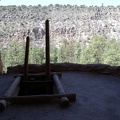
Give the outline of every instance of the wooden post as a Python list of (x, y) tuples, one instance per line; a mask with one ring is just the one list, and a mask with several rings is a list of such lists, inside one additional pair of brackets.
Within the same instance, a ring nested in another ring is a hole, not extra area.
[[(59, 94), (65, 94), (65, 92), (59, 79), (57, 75), (58, 74), (53, 74), (53, 79), (56, 86), (57, 90)], [(69, 106), (69, 101), (67, 97), (62, 97), (60, 101), (61, 106), (65, 107)]]
[(49, 20), (46, 20), (45, 24), (46, 28), (46, 80), (50, 80), (50, 49), (49, 36)]
[(28, 80), (28, 65), (29, 51), (29, 45), (30, 39), (29, 41), (29, 36), (27, 36), (26, 41), (26, 47), (25, 54), (24, 67), (24, 80), (28, 81), (26, 80)]

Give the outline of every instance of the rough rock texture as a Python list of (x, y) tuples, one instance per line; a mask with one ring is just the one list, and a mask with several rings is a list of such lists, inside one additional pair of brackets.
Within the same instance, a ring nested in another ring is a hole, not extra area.
[(108, 40), (113, 38), (118, 39), (120, 38), (120, 33), (119, 35), (120, 29), (120, 7), (107, 6), (107, 7), (103, 6), (97, 7), (99, 6), (83, 6), (59, 5), (39, 6), (41, 5), (35, 6), (26, 6), (22, 5), (24, 6), (0, 6), (0, 27), (1, 25), (0, 34), (0, 42), (4, 42), (4, 46), (2, 43), (2, 47), (6, 47), (13, 39), (20, 40), (24, 39), (28, 32), (34, 44), (38, 44), (42, 46), (44, 44), (45, 30), (45, 20), (48, 19), (50, 20), (50, 30), (51, 38), (54, 42), (56, 46), (59, 46), (62, 40), (64, 39), (71, 40), (71, 39), (76, 40), (84, 40), (81, 42), (85, 42), (85, 44), (89, 43), (91, 39), (94, 35), (99, 35), (103, 36)]
[[(104, 64), (81, 64), (65, 63), (57, 63), (55, 64), (51, 64), (51, 71), (54, 72), (69, 71), (75, 71), (88, 72), (92, 72), (105, 74), (120, 75), (120, 66), (112, 66)], [(31, 64), (29, 66), (29, 73), (37, 73), (44, 72), (45, 70), (45, 64), (41, 65)], [(8, 68), (7, 72), (10, 73), (23, 73), (24, 71), (24, 66), (22, 65), (16, 65), (18, 66), (8, 67)]]

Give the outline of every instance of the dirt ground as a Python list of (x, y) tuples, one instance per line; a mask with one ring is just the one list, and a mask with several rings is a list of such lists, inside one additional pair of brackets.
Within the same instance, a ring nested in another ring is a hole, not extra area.
[[(77, 97), (76, 101), (71, 103), (69, 107), (65, 108), (61, 108), (59, 104), (54, 102), (46, 104), (41, 104), (21, 105), (16, 105), (16, 104), (8, 106), (4, 111), (0, 112), (0, 120), (51, 120), (120, 120), (120, 78), (119, 76), (105, 75), (92, 73), (84, 72), (74, 72), (70, 71), (72, 72), (63, 72), (62, 75), (61, 81), (66, 92), (67, 93), (76, 93)], [(1, 75), (0, 78), (0, 96), (2, 96), (12, 82), (14, 78), (13, 79), (13, 74), (8, 74), (10, 75)]]

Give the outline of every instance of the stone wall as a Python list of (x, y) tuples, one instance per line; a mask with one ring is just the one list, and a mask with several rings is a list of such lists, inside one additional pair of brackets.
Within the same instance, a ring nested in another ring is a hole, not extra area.
[[(86, 72), (90, 72), (104, 74), (119, 75), (120, 75), (120, 66), (113, 66), (102, 64), (81, 64), (65, 63), (59, 63), (55, 64), (51, 64), (51, 72), (55, 72), (70, 71), (77, 71)], [(30, 64), (29, 67), (29, 73), (38, 73), (45, 72), (45, 64), (43, 65)], [(22, 65), (16, 65), (18, 66), (8, 67), (7, 73), (15, 73), (22, 74), (24, 71), (24, 66)]]

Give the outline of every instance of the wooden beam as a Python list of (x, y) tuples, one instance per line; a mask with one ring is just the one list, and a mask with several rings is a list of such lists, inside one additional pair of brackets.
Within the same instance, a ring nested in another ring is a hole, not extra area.
[(18, 94), (15, 92), (19, 92), (20, 87), (19, 86), (21, 79), (22, 78), (18, 76), (11, 85), (7, 91), (4, 95), (4, 97), (8, 97)]
[[(53, 79), (58, 92), (58, 94), (65, 94), (65, 92), (59, 79), (57, 75), (55, 74), (53, 74)], [(65, 107), (69, 106), (69, 101), (67, 97), (62, 97), (60, 102), (61, 106)]]
[(6, 100), (2, 99), (1, 101), (0, 99), (0, 111), (4, 110), (7, 106), (7, 104)]
[(72, 93), (70, 94), (60, 94), (46, 95), (38, 95), (24, 96), (18, 96), (4, 97), (0, 97), (0, 100), (4, 100), (3, 99), (10, 102), (10, 103), (14, 103), (18, 104), (19, 103), (20, 104), (33, 103), (48, 102), (56, 100), (58, 101), (60, 99), (64, 97), (66, 97), (70, 100), (68, 101), (74, 102), (76, 97), (76, 94)]
[(46, 20), (45, 24), (46, 28), (46, 80), (50, 80), (50, 46), (49, 33), (49, 20)]
[[(28, 74), (28, 80), (30, 78), (41, 79), (45, 79), (46, 75), (46, 73), (42, 73), (38, 74)], [(60, 72), (55, 72), (58, 76), (60, 79), (62, 77), (62, 73)], [(19, 74), (19, 75), (22, 79), (24, 76), (23, 74)], [(50, 73), (50, 77), (52, 77), (54, 73)], [(15, 75), (17, 76), (14, 76), (15, 79), (18, 75)]]
[[(19, 83), (20, 85), (21, 78), (22, 77), (18, 76), (11, 85), (7, 91), (4, 95), (5, 99), (6, 97), (17, 96), (18, 95), (20, 88)], [(0, 111), (3, 110), (8, 106), (9, 102), (8, 102), (4, 99), (0, 99)]]
[(27, 82), (28, 78), (28, 66), (29, 52), (29, 44), (30, 40), (28, 35), (26, 38), (26, 45), (25, 54), (24, 67), (24, 80), (26, 80)]
[(53, 79), (55, 84), (57, 88), (58, 93), (61, 94), (65, 94), (65, 92), (59, 79), (57, 75), (55, 74), (53, 74)]

